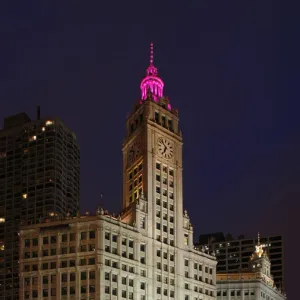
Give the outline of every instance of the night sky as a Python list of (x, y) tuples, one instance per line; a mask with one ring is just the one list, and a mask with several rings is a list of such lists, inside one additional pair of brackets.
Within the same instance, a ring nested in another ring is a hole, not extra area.
[(1, 1), (0, 10), (1, 53), (0, 66), (0, 118), (23, 111), (35, 118), (36, 105), (41, 105), (41, 116), (59, 116), (76, 134), (81, 147), (81, 211), (94, 211), (100, 203), (111, 212), (119, 212), (121, 208), (122, 183), (121, 178), (122, 158), (121, 147), (125, 131), (126, 114), (132, 111), (134, 103), (140, 96), (139, 85), (149, 61), (149, 43), (153, 40), (155, 48), (155, 63), (165, 83), (165, 95), (169, 96), (172, 106), (178, 108), (184, 141), (184, 206), (190, 214), (196, 234), (220, 231), (237, 235), (255, 236), (259, 230), (262, 235), (283, 234), (285, 241), (285, 283), (289, 299), (298, 299), (299, 244), (300, 155), (299, 82), (299, 58), (300, 54), (299, 35), (299, 7), (292, 7), (292, 1), (212, 1), (208, 0), (180, 1), (71, 1), (67, 4), (60, 1)]

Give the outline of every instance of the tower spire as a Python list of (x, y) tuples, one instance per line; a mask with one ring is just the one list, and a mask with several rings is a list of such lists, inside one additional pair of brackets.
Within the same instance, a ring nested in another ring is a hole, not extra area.
[(150, 45), (150, 66), (153, 66), (154, 60), (154, 49), (153, 42), (151, 42)]
[(263, 255), (264, 251), (262, 246), (260, 242), (260, 234), (258, 231), (258, 238), (257, 245), (254, 247), (256, 248), (255, 252), (256, 254), (259, 258)]

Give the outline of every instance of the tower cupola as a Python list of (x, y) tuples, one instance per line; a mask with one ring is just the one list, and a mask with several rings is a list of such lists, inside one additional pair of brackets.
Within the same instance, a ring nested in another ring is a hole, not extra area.
[(157, 68), (154, 65), (154, 57), (153, 44), (151, 41), (150, 46), (150, 63), (146, 71), (146, 75), (141, 82), (140, 86), (141, 90), (141, 98), (143, 102), (147, 97), (149, 91), (150, 91), (155, 102), (156, 102), (160, 101), (158, 100), (163, 97), (163, 93), (164, 83), (160, 77), (159, 77)]

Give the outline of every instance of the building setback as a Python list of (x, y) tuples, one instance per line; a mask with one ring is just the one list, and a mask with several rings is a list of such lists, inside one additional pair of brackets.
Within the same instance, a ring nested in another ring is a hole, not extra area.
[[(235, 273), (248, 267), (249, 258), (252, 254), (253, 250), (257, 244), (257, 238), (249, 238), (247, 239), (241, 236), (237, 239), (233, 239), (231, 235), (225, 237), (224, 234), (219, 232), (219, 233), (200, 235), (199, 242), (196, 247), (208, 249), (215, 252), (218, 263), (217, 268), (217, 273)], [(261, 237), (261, 243), (263, 247), (268, 254), (271, 264), (271, 273), (274, 279), (276, 286), (281, 289), (284, 289), (284, 276), (283, 245), (283, 240), (282, 236), (279, 235), (275, 236), (271, 236)]]
[(80, 158), (79, 148), (74, 134), (58, 118), (40, 119), (39, 112), (37, 120), (31, 120), (24, 112), (4, 119), (4, 127), (0, 132), (0, 300), (18, 299), (19, 287), (19, 236), (20, 224), (34, 224), (52, 215), (66, 215), (68, 212), (74, 214), (79, 210), (80, 191), (79, 186)]
[(156, 299), (178, 299), (191, 300), (200, 299), (211, 300), (216, 298), (216, 261), (215, 257), (195, 249), (193, 243), (193, 229), (187, 211), (183, 211), (182, 170), (182, 135), (179, 127), (178, 110), (172, 108), (168, 98), (163, 96), (163, 83), (153, 62), (153, 45), (151, 44), (150, 64), (140, 85), (142, 98), (136, 102), (132, 113), (128, 117), (126, 123), (126, 135), (123, 145), (123, 209), (118, 217), (110, 216), (100, 208), (95, 216), (82, 216), (22, 227), (20, 260), (21, 274), (21, 299), (52, 297), (59, 299), (87, 299), (91, 300), (118, 299), (151, 300)]

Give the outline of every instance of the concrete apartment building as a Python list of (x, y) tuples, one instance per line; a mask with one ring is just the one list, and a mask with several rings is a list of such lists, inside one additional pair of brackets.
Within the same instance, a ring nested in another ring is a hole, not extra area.
[(128, 117), (126, 123), (126, 135), (123, 145), (123, 210), (117, 217), (99, 208), (95, 216), (83, 216), (69, 217), (33, 225), (23, 226), (20, 235), (21, 250), (20, 255), (20, 299), (87, 299), (91, 300), (108, 299), (124, 299), (145, 300), (160, 299), (209, 300), (216, 299), (216, 258), (205, 251), (196, 250), (193, 244), (193, 229), (187, 211), (183, 211), (182, 168), (182, 135), (179, 127), (178, 112), (163, 95), (164, 84), (153, 63), (153, 45), (151, 45), (150, 63), (145, 77), (140, 84), (142, 97), (135, 105), (133, 111)]
[[(224, 273), (222, 272), (234, 273), (248, 268), (249, 257), (252, 255), (253, 250), (257, 244), (257, 238), (250, 238), (246, 239), (244, 236), (240, 236), (238, 239), (234, 239), (230, 234), (226, 238), (223, 233), (219, 232), (219, 233), (200, 235), (199, 242), (196, 247), (201, 248), (208, 249), (215, 252), (218, 263), (217, 266), (217, 273)], [(278, 235), (276, 236), (264, 236), (260, 238), (261, 244), (267, 253), (271, 263), (271, 273), (274, 279), (276, 286), (281, 289), (284, 289), (284, 275), (283, 244), (283, 240), (282, 236)]]
[(0, 300), (18, 299), (19, 287), (19, 238), (20, 224), (34, 224), (52, 215), (65, 215), (69, 212), (75, 214), (79, 209), (79, 200), (80, 196), (79, 185), (80, 158), (79, 149), (74, 133), (67, 128), (59, 118), (40, 119), (39, 110), (37, 120), (31, 120), (24, 112), (4, 119), (4, 128), (0, 130)]

